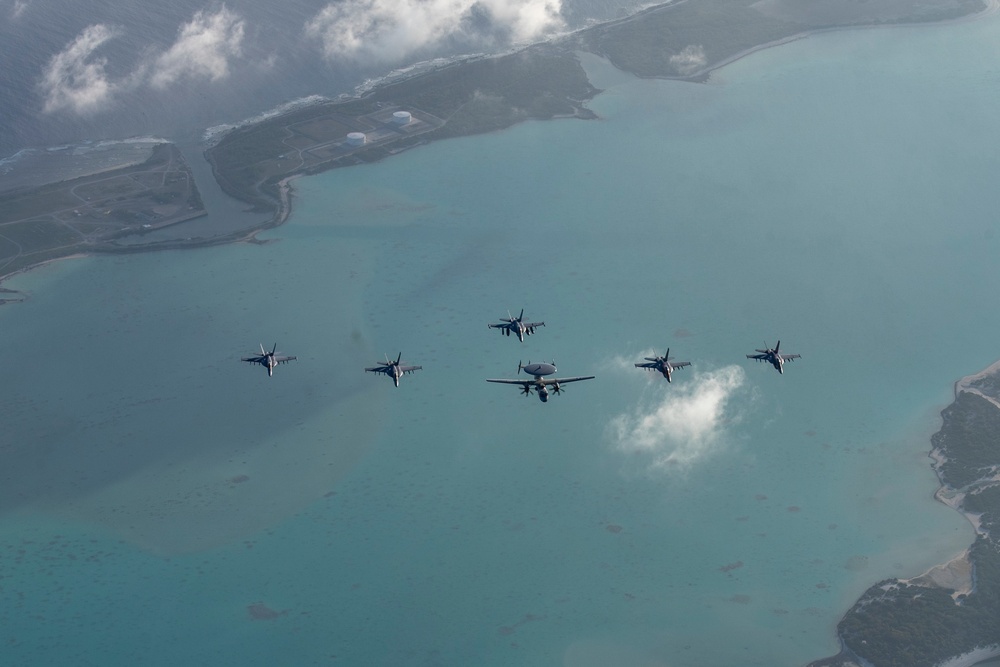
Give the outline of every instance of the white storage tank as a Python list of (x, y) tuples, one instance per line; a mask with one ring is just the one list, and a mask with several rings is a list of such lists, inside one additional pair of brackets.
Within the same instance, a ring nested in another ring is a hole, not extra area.
[(410, 123), (412, 119), (411, 113), (407, 111), (397, 111), (393, 113), (393, 122), (398, 125), (402, 126)]
[(360, 146), (366, 144), (366, 137), (365, 133), (359, 132), (350, 132), (347, 136), (347, 143), (352, 146)]

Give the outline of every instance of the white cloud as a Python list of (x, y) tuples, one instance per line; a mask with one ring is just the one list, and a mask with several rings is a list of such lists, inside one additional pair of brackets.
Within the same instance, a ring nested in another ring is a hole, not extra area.
[(619, 451), (646, 457), (652, 467), (685, 470), (722, 448), (726, 441), (727, 427), (739, 420), (740, 413), (732, 408), (732, 400), (745, 383), (745, 372), (738, 366), (728, 366), (712, 372), (694, 374), (691, 379), (671, 384), (657, 404), (641, 406), (632, 412), (619, 415), (609, 423), (608, 434)]
[(702, 45), (687, 45), (681, 52), (670, 57), (669, 62), (680, 74), (685, 75), (693, 73), (703, 68), (707, 65), (707, 59)]
[(100, 24), (88, 27), (61, 52), (52, 57), (43, 72), (39, 86), (44, 96), (44, 112), (49, 113), (66, 110), (82, 115), (92, 114), (104, 109), (118, 92), (143, 86), (163, 89), (185, 78), (201, 78), (216, 81), (228, 76), (231, 59), (241, 55), (245, 24), (240, 16), (224, 7), (215, 13), (197, 12), (190, 21), (179, 28), (177, 40), (168, 50), (141, 63), (128, 76), (112, 81), (106, 73), (107, 59), (94, 54), (102, 45), (121, 34), (119, 29)]
[(240, 56), (244, 34), (244, 23), (239, 15), (223, 6), (218, 12), (211, 14), (201, 11), (197, 12), (189, 22), (180, 28), (178, 38), (172, 46), (155, 60), (150, 85), (162, 89), (184, 77), (205, 78), (215, 81), (228, 76), (230, 58)]
[(28, 8), (29, 4), (26, 0), (15, 0), (11, 12), (11, 18), (16, 19), (20, 18)]
[(44, 70), (40, 84), (45, 98), (44, 109), (46, 113), (67, 109), (82, 115), (91, 114), (101, 109), (108, 103), (118, 86), (109, 80), (105, 70), (107, 58), (93, 56), (96, 50), (119, 34), (118, 30), (101, 24), (88, 27), (70, 44), (61, 52), (52, 57)]
[(306, 34), (321, 41), (325, 55), (331, 59), (386, 63), (398, 62), (422, 48), (449, 38), (488, 40), (493, 47), (498, 39), (504, 44), (518, 44), (540, 39), (563, 28), (564, 24), (560, 14), (562, 0), (344, 0), (328, 5), (306, 24)]

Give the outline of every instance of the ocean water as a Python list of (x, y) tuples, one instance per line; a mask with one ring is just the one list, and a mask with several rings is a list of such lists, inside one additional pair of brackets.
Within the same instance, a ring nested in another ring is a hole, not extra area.
[[(707, 85), (633, 79), (588, 56), (584, 64), (603, 93), (591, 104), (601, 120), (528, 123), (500, 133), (435, 143), (375, 164), (298, 179), (292, 220), (263, 236), (272, 243), (59, 262), (9, 281), (32, 298), (0, 310), (7, 354), (0, 400), (6, 408), (0, 474), (0, 565), (5, 664), (232, 664), (679, 666), (798, 665), (836, 651), (835, 624), (859, 593), (880, 578), (915, 575), (961, 551), (973, 538), (969, 523), (931, 498), (937, 484), (925, 454), (954, 380), (996, 360), (997, 225), (1000, 130), (991, 119), (1000, 97), (999, 21), (996, 16), (958, 25), (828, 33), (756, 54), (718, 71)], [(555, 360), (562, 375), (595, 375), (545, 404), (483, 379), (512, 376), (526, 360)], [(547, 325), (522, 345), (487, 329), (486, 323), (519, 308)], [(631, 365), (669, 346), (675, 357), (693, 362), (669, 384)], [(399, 352), (424, 370), (404, 378), (400, 388), (361, 369)], [(781, 376), (743, 356), (780, 337), (783, 351), (801, 353)], [(267, 375), (238, 358), (273, 343), (299, 359)]]

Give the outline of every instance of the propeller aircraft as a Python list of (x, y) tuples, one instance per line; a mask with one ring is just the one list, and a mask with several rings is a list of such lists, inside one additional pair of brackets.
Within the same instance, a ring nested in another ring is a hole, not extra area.
[(522, 394), (529, 397), (533, 391), (537, 392), (538, 397), (543, 403), (548, 401), (549, 395), (549, 386), (554, 394), (561, 394), (564, 390), (562, 385), (585, 380), (594, 379), (595, 376), (585, 376), (565, 378), (546, 378), (557, 371), (554, 363), (532, 363), (525, 364), (518, 363), (518, 374), (523, 370), (534, 378), (525, 380), (511, 379), (487, 379), (487, 382), (520, 385)]

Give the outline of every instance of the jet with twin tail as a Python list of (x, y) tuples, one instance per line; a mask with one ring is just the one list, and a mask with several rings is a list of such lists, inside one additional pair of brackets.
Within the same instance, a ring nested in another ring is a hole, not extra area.
[(557, 371), (554, 363), (532, 363), (525, 364), (518, 363), (518, 374), (523, 370), (534, 378), (525, 380), (511, 379), (487, 379), (487, 382), (520, 385), (522, 393), (526, 396), (530, 396), (533, 390), (537, 393), (538, 397), (543, 403), (548, 401), (549, 395), (549, 386), (554, 394), (561, 394), (564, 390), (562, 385), (585, 380), (594, 379), (595, 376), (585, 376), (565, 378), (546, 378)]
[(294, 356), (285, 356), (276, 354), (276, 342), (271, 352), (267, 352), (260, 343), (261, 354), (248, 357), (243, 357), (241, 361), (260, 364), (266, 368), (270, 378), (273, 374), (273, 370), (277, 365), (289, 362), (297, 358)]
[(524, 342), (524, 336), (535, 333), (535, 327), (545, 326), (545, 322), (533, 322), (523, 323), (523, 307), (520, 314), (516, 319), (512, 317), (508, 310), (508, 318), (500, 318), (501, 323), (488, 324), (489, 328), (496, 328), (500, 330), (503, 335), (510, 336), (512, 332), (515, 334), (520, 342)]
[(670, 350), (668, 347), (666, 354), (662, 356), (649, 357), (645, 357), (647, 363), (636, 363), (635, 367), (650, 370), (655, 370), (661, 373), (668, 383), (672, 381), (672, 371), (679, 368), (690, 366), (690, 362), (685, 361), (679, 362), (672, 361), (669, 354)]
[(780, 353), (780, 339), (774, 348), (768, 348), (765, 340), (765, 349), (758, 349), (754, 350), (759, 354), (746, 355), (748, 359), (753, 359), (757, 361), (769, 363), (781, 374), (783, 374), (783, 364), (787, 361), (791, 361), (802, 356), (798, 354), (784, 354)]
[(422, 366), (415, 366), (405, 365), (405, 362), (401, 362), (401, 351), (395, 361), (389, 359), (387, 355), (385, 363), (377, 362), (377, 366), (365, 368), (365, 372), (382, 373), (393, 379), (394, 385), (398, 388), (400, 379), (404, 374), (413, 372), (422, 369)]

